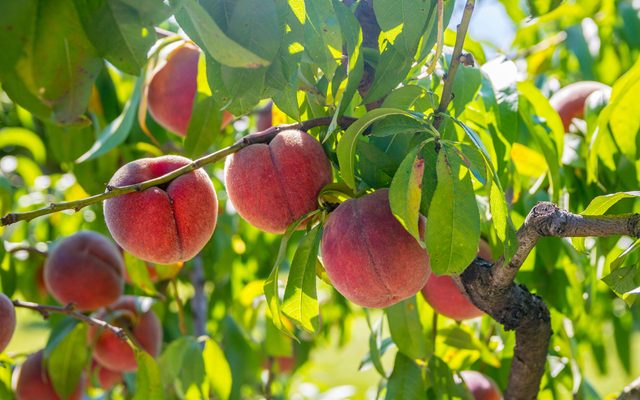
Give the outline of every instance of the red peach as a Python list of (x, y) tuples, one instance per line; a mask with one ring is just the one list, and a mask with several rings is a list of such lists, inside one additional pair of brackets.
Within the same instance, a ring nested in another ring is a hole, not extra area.
[(552, 96), (549, 101), (552, 106), (559, 114), (564, 126), (565, 132), (568, 132), (573, 118), (582, 118), (584, 114), (584, 105), (588, 96), (594, 92), (601, 89), (609, 89), (609, 86), (596, 81), (582, 81), (570, 84), (561, 89)]
[[(162, 341), (162, 328), (159, 320), (152, 311), (141, 313), (136, 306), (136, 298), (132, 296), (124, 296), (111, 306), (110, 310), (115, 312), (122, 311), (130, 313), (131, 315), (124, 315), (110, 322), (115, 325), (121, 325), (131, 333), (142, 348), (155, 358), (160, 352)], [(111, 370), (121, 372), (129, 372), (137, 370), (137, 364), (133, 349), (124, 341), (108, 330), (99, 331), (95, 326), (89, 326), (89, 343), (95, 343), (93, 358), (101, 365)], [(109, 312), (103, 311), (96, 315), (97, 319), (109, 320)]]
[(123, 289), (124, 261), (117, 247), (107, 238), (95, 232), (85, 231), (75, 234), (60, 241), (49, 254), (44, 267), (44, 276), (45, 284), (49, 292), (57, 301), (63, 304), (73, 303), (78, 310), (85, 311), (91, 311), (110, 304), (117, 300), (122, 295)]
[(467, 387), (473, 396), (475, 400), (501, 400), (502, 396), (501, 392), (496, 383), (492, 379), (481, 373), (476, 371), (462, 371), (460, 373)]
[[(431, 306), (438, 313), (458, 321), (474, 318), (484, 315), (484, 312), (476, 307), (460, 290), (456, 285), (451, 277), (447, 275), (437, 276), (432, 273), (422, 291), (421, 291), (425, 299)], [(480, 240), (478, 256), (488, 261), (492, 261), (491, 250), (488, 244), (484, 240)]]
[(274, 233), (283, 233), (291, 223), (318, 207), (317, 197), (321, 189), (332, 180), (330, 163), (320, 143), (308, 134), (297, 130), (288, 130), (280, 133), (268, 144), (253, 144), (228, 157), (225, 170), (226, 187), (230, 200), (240, 216), (256, 227), (264, 231)]
[[(413, 237), (409, 234), (393, 215), (390, 208), (387, 189), (380, 189), (373, 193), (356, 199), (347, 200), (331, 213), (325, 225), (321, 245), (323, 263), (327, 274), (336, 289), (352, 302), (365, 307), (386, 307), (416, 294), (425, 284), (430, 274), (428, 254)], [(420, 227), (422, 232), (425, 226), (421, 219)]]
[(8, 297), (2, 293), (0, 293), (0, 353), (2, 353), (9, 343), (15, 331), (16, 325), (16, 317), (14, 305)]
[[(203, 170), (198, 169), (185, 174), (162, 186), (152, 187), (140, 192), (131, 193), (106, 200), (104, 204), (105, 221), (113, 237), (120, 246), (130, 253), (143, 260), (156, 263), (169, 264), (190, 259), (200, 251), (212, 236), (216, 223), (218, 207), (217, 197), (210, 179)], [(108, 184), (113, 187), (117, 187), (134, 184), (161, 176), (190, 163), (189, 159), (178, 156), (163, 156), (155, 158), (145, 158), (130, 162), (119, 169)]]
[(123, 382), (123, 376), (121, 372), (114, 371), (107, 368), (101, 365), (93, 359), (91, 369), (91, 374), (97, 378), (97, 382), (103, 390), (108, 390), (114, 387), (114, 386)]
[[(150, 113), (157, 122), (166, 129), (176, 133), (181, 136), (186, 136), (191, 116), (197, 89), (198, 62), (200, 55), (200, 49), (191, 43), (185, 43), (172, 51), (164, 62), (154, 71), (148, 87), (148, 108)], [(222, 116), (221, 129), (225, 127), (233, 118), (232, 114), (224, 111)]]
[[(16, 399), (19, 400), (60, 400), (54, 389), (45, 366), (43, 358), (43, 351), (42, 350), (30, 355), (27, 359), (15, 372), (17, 379), (14, 378)], [(68, 400), (80, 400), (82, 397), (82, 378), (80, 383)]]

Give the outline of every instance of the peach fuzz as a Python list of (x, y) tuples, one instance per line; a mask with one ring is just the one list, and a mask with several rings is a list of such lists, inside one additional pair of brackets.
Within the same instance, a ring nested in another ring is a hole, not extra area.
[[(164, 185), (108, 199), (104, 203), (105, 221), (115, 241), (128, 252), (143, 260), (155, 263), (170, 264), (191, 259), (202, 249), (212, 236), (216, 224), (218, 208), (217, 197), (209, 176), (201, 169), (197, 169), (181, 176)], [(163, 156), (155, 158), (145, 158), (130, 162), (119, 169), (112, 178), (108, 185), (116, 187), (134, 184), (161, 176), (190, 163), (189, 159), (178, 156)]]
[[(328, 276), (336, 289), (348, 299), (354, 303), (364, 307), (380, 308), (387, 307), (416, 294), (425, 284), (430, 274), (428, 254), (394, 217), (390, 208), (387, 189), (380, 189), (373, 193), (356, 199), (347, 200), (331, 213), (325, 225), (321, 245), (322, 260)], [(424, 232), (424, 225), (421, 219), (420, 228)]]
[[(62, 400), (56, 393), (47, 372), (43, 357), (43, 351), (41, 350), (30, 355), (26, 360), (14, 373), (14, 381), (16, 400)], [(80, 383), (68, 400), (80, 400), (82, 397), (82, 384)]]
[(595, 91), (603, 89), (609, 89), (609, 86), (599, 82), (591, 81), (582, 81), (567, 85), (554, 94), (549, 101), (552, 106), (558, 113), (562, 121), (565, 131), (568, 132), (573, 118), (583, 118), (584, 114), (584, 107), (586, 99)]
[[(460, 290), (456, 285), (451, 277), (447, 275), (438, 276), (432, 273), (422, 291), (421, 291), (425, 299), (435, 311), (447, 317), (458, 321), (475, 318), (484, 315), (484, 312), (476, 307)], [(491, 250), (488, 244), (484, 240), (480, 240), (478, 256), (488, 261), (492, 261)]]
[(16, 317), (14, 305), (8, 297), (2, 293), (0, 293), (0, 353), (2, 353), (9, 343), (15, 331), (16, 325)]
[(113, 242), (98, 233), (89, 231), (82, 231), (63, 239), (53, 247), (45, 263), (44, 270), (44, 279), (47, 290), (57, 301), (64, 305), (73, 303), (78, 310), (85, 311), (92, 311), (110, 304), (117, 300), (123, 293), (124, 277), (124, 261), (118, 249)]
[[(123, 315), (111, 321), (112, 324), (124, 327), (131, 332), (141, 347), (153, 357), (157, 357), (161, 349), (163, 333), (160, 322), (152, 311), (141, 313), (136, 306), (136, 298), (132, 296), (124, 296), (108, 309), (115, 312), (119, 311), (129, 313), (129, 315)], [(137, 370), (137, 364), (133, 349), (124, 341), (108, 330), (100, 330), (94, 326), (90, 326), (88, 332), (89, 344), (95, 343), (93, 357), (100, 365), (113, 371), (124, 372), (129, 372)], [(109, 311), (102, 311), (95, 316), (99, 319), (109, 320)]]
[(476, 371), (462, 371), (460, 374), (469, 390), (473, 396), (475, 400), (502, 400), (502, 395), (500, 390), (496, 384), (492, 379), (481, 373)]
[(317, 197), (321, 189), (332, 180), (331, 167), (328, 159), (320, 143), (307, 133), (297, 130), (287, 130), (280, 133), (268, 144), (253, 144), (228, 157), (225, 169), (226, 188), (231, 202), (239, 215), (254, 226), (264, 231), (279, 234), (284, 232), (291, 223), (318, 207)]
[[(149, 83), (147, 95), (149, 112), (156, 121), (166, 129), (184, 137), (187, 133), (197, 89), (198, 62), (200, 55), (200, 51), (198, 47), (190, 43), (185, 43), (170, 52), (166, 60), (155, 69)], [(233, 119), (233, 115), (228, 112), (224, 111), (222, 117), (221, 130)]]

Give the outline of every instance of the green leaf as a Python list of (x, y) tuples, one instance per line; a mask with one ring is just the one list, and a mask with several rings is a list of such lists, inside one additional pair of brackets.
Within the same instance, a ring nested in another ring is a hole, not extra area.
[(40, 137), (35, 133), (27, 129), (19, 127), (8, 127), (0, 129), (0, 148), (8, 146), (19, 146), (28, 150), (31, 154), (33, 158), (37, 163), (42, 164), (46, 161), (46, 149)]
[(282, 236), (278, 252), (274, 266), (269, 276), (264, 283), (264, 292), (266, 300), (271, 316), (273, 323), (280, 331), (294, 339), (295, 337), (288, 327), (283, 324), (282, 316), (281, 303), (279, 292), (279, 283), (278, 278), (280, 265), (285, 261), (288, 242), (295, 231), (300, 224), (309, 219), (320, 210), (315, 210), (306, 214), (299, 219), (295, 221), (290, 225)]
[(425, 336), (418, 312), (415, 296), (409, 298), (384, 309), (387, 316), (392, 339), (397, 346), (400, 352), (413, 359), (426, 358), (429, 354), (426, 341)]
[(454, 112), (456, 116), (459, 116), (465, 109), (468, 103), (469, 103), (474, 99), (480, 88), (482, 79), (482, 74), (479, 68), (468, 67), (461, 65), (458, 69), (454, 79), (453, 92), (455, 96), (453, 99)]
[(51, 380), (56, 393), (63, 399), (68, 399), (78, 386), (82, 377), (82, 372), (88, 360), (89, 356), (88, 349), (86, 345), (87, 332), (87, 328), (86, 324), (78, 323), (74, 326), (70, 324), (69, 329), (64, 329), (62, 335), (56, 340), (47, 345), (47, 355), (46, 360), (48, 374)]
[(432, 356), (429, 361), (427, 371), (427, 375), (429, 386), (429, 390), (427, 398), (440, 399), (448, 399), (452, 398), (459, 399), (471, 399), (474, 397), (466, 397), (466, 391), (461, 383), (461, 385), (457, 385), (453, 378), (453, 374), (446, 362), (436, 356)]
[(527, 4), (531, 12), (532, 16), (537, 17), (550, 12), (562, 4), (563, 0), (527, 0)]
[(195, 338), (190, 336), (186, 336), (177, 339), (170, 343), (163, 352), (158, 361), (159, 370), (161, 371), (163, 381), (172, 381), (178, 378), (179, 375), (183, 366), (185, 356), (191, 343), (195, 342)]
[(280, 44), (284, 36), (284, 26), (279, 23), (276, 7), (274, 0), (262, 0), (258, 2), (254, 0), (235, 0), (232, 13), (229, 18), (227, 34), (240, 45), (266, 60), (270, 62), (274, 59), (280, 47)]
[(609, 104), (601, 114), (601, 119), (598, 120), (600, 126), (605, 123), (608, 123), (612, 135), (618, 146), (619, 151), (623, 153), (631, 162), (637, 160), (637, 147), (636, 145), (637, 137), (640, 132), (640, 119), (636, 116), (640, 115), (640, 102), (638, 102), (636, 97), (640, 90), (640, 61), (638, 61), (631, 70), (617, 80), (613, 87)]
[(212, 391), (219, 399), (224, 400), (229, 399), (232, 385), (232, 377), (229, 364), (222, 350), (216, 342), (209, 338), (205, 343), (203, 356), (204, 356), (206, 374), (210, 382)]
[[(374, 79), (363, 101), (364, 104), (369, 104), (385, 96), (401, 82), (402, 82), (409, 72), (413, 61), (413, 56), (409, 56), (403, 51), (398, 50), (393, 44), (388, 43), (381, 55), (377, 65)], [(402, 32), (399, 36), (403, 35)]]
[(393, 343), (392, 338), (388, 338), (382, 340), (383, 317), (376, 322), (375, 326), (371, 326), (370, 316), (369, 311), (365, 309), (368, 324), (371, 332), (369, 338), (369, 352), (362, 361), (358, 370), (362, 370), (371, 363), (382, 377), (387, 378), (387, 374), (382, 363), (381, 358), (384, 353)]
[(480, 236), (480, 224), (479, 213), (468, 170), (461, 170), (460, 161), (453, 149), (443, 145), (439, 152), (436, 169), (437, 173), (437, 185), (429, 208), (426, 237), (427, 248), (430, 256), (431, 270), (438, 275), (461, 273), (472, 262), (476, 255)]
[(621, 296), (629, 293), (640, 294), (640, 269), (639, 265), (632, 265), (619, 268), (613, 271), (608, 275), (601, 279), (617, 294)]
[[(348, 57), (347, 61), (347, 82), (343, 91), (336, 96), (336, 100), (339, 104), (334, 120), (337, 119), (338, 114), (342, 114), (351, 101), (357, 90), (361, 80), (364, 70), (364, 58), (360, 50), (363, 38), (359, 22), (349, 8), (343, 3), (337, 0), (333, 0), (333, 5), (344, 39)], [(333, 131), (330, 126), (329, 131)]]
[(407, 85), (394, 90), (386, 96), (382, 105), (383, 108), (391, 108), (408, 109), (420, 98), (424, 96), (430, 96), (426, 89), (417, 85)]
[(138, 367), (136, 375), (136, 393), (132, 400), (164, 400), (164, 386), (157, 363), (147, 352), (138, 350), (136, 353), (136, 359)]
[(334, 10), (331, 0), (305, 0), (306, 21), (304, 24), (304, 42), (305, 52), (323, 71), (328, 79), (332, 78), (337, 67), (336, 58), (342, 51), (342, 35), (339, 23)]
[(0, 32), (2, 32), (3, 39), (0, 43), (0, 54), (3, 54), (0, 58), (0, 74), (11, 71), (23, 52), (23, 38), (28, 36), (32, 27), (37, 14), (38, 0), (25, 0), (21, 1), (7, 1), (2, 3), (2, 11), (0, 14)]
[(299, 243), (292, 261), (283, 300), (282, 311), (288, 316), (300, 324), (302, 328), (312, 333), (316, 332), (318, 328), (319, 308), (316, 289), (316, 266), (319, 246), (322, 235), (322, 227), (318, 225), (306, 234)]
[(202, 6), (196, 0), (182, 0), (182, 9), (175, 14), (182, 27), (187, 33), (195, 41), (211, 56), (220, 63), (231, 67), (248, 68), (255, 68), (269, 65), (270, 61), (259, 56), (242, 46), (225, 34)]
[(395, 359), (394, 368), (387, 384), (387, 392), (384, 400), (405, 399), (420, 399), (425, 398), (425, 391), (426, 387), (421, 370), (415, 362), (400, 352), (398, 352)]
[(392, 33), (396, 31), (399, 27), (402, 33), (393, 38), (393, 44), (406, 55), (413, 58), (416, 52), (418, 43), (425, 30), (425, 26), (433, 9), (435, 8), (435, 1), (415, 0), (376, 0), (373, 4), (376, 20), (384, 32)]
[(126, 140), (136, 120), (141, 94), (141, 87), (145, 77), (142, 77), (137, 80), (133, 93), (131, 97), (125, 106), (120, 116), (104, 128), (91, 148), (81, 156), (80, 156), (76, 162), (81, 163), (97, 158), (115, 148)]
[(222, 118), (220, 107), (213, 96), (204, 97), (199, 95), (195, 102), (184, 145), (187, 156), (191, 158), (195, 158), (203, 155), (214, 142), (219, 134)]
[(128, 252), (124, 252), (124, 258), (127, 271), (132, 283), (137, 287), (143, 290), (148, 295), (155, 295), (157, 292), (153, 283), (150, 277), (146, 262), (132, 255)]
[(99, 54), (123, 72), (134, 75), (138, 75), (147, 62), (147, 53), (155, 41), (153, 27), (144, 23), (137, 11), (133, 8), (114, 0), (73, 0), (81, 19), (84, 30), (94, 47), (98, 50)]
[(373, 125), (370, 136), (380, 137), (391, 136), (398, 134), (412, 134), (417, 132), (426, 131), (426, 128), (423, 122), (416, 119), (408, 117), (405, 115), (394, 115), (383, 119)]
[(400, 109), (380, 108), (370, 111), (349, 127), (342, 136), (338, 143), (336, 152), (342, 176), (345, 182), (350, 188), (355, 189), (356, 185), (354, 172), (355, 166), (355, 156), (356, 146), (360, 136), (368, 126), (377, 121), (390, 115), (406, 115), (412, 117), (408, 112)]
[(420, 205), (421, 203), (422, 183), (425, 165), (425, 161), (418, 155), (424, 143), (413, 148), (405, 158), (400, 165), (394, 176), (389, 189), (389, 198), (391, 210), (394, 215), (407, 231), (424, 247), (424, 243), (419, 231)]

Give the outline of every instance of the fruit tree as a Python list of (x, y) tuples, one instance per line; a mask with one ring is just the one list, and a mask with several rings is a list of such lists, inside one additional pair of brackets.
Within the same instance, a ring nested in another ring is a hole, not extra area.
[(140, 400), (252, 399), (640, 399), (640, 155), (640, 2), (627, 0), (0, 0), (0, 399), (35, 400), (86, 399)]

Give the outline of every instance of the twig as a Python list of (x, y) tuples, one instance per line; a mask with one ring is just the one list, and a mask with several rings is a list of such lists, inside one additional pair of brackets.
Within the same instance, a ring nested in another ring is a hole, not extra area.
[(273, 356), (269, 356), (267, 360), (267, 378), (265, 384), (264, 390), (265, 400), (273, 400), (272, 389), (272, 385), (275, 377), (274, 370), (275, 359)]
[(48, 256), (48, 252), (40, 250), (34, 247), (28, 246), (22, 246), (18, 245), (7, 250), (8, 253), (16, 253), (22, 251), (46, 257)]
[(43, 305), (35, 303), (18, 300), (13, 300), (13, 306), (18, 307), (25, 308), (37, 311), (47, 320), (51, 312), (52, 313), (59, 313), (67, 315), (102, 329), (105, 329), (110, 331), (122, 340), (125, 341), (131, 340), (127, 334), (125, 329), (112, 325), (100, 319), (85, 315), (75, 310), (74, 304), (69, 304), (65, 306), (55, 306)]
[[(98, 203), (107, 199), (130, 193), (143, 191), (149, 188), (163, 184), (185, 174), (222, 159), (252, 144), (269, 142), (279, 133), (288, 129), (295, 129), (306, 130), (316, 127), (331, 124), (332, 117), (328, 116), (292, 124), (275, 126), (268, 129), (245, 136), (232, 145), (197, 159), (190, 163), (169, 173), (153, 179), (130, 185), (118, 187), (107, 186), (106, 192), (75, 201), (52, 203), (43, 208), (25, 212), (9, 213), (0, 219), (0, 226), (6, 226), (21, 221), (29, 221), (37, 217), (71, 209), (78, 211), (86, 206)], [(352, 124), (357, 119), (348, 117), (341, 117), (338, 121), (339, 126), (346, 127)]]
[(637, 378), (624, 389), (622, 393), (618, 396), (617, 400), (640, 400), (640, 378)]
[(194, 295), (191, 301), (191, 307), (194, 323), (194, 329), (196, 337), (206, 335), (207, 307), (207, 299), (204, 290), (205, 279), (202, 259), (201, 255), (197, 255), (193, 261), (193, 268), (191, 269), (190, 276), (191, 282), (194, 288)]
[(464, 43), (472, 14), (475, 6), (475, 0), (467, 0), (460, 23), (457, 27), (456, 39), (449, 69), (445, 78), (442, 96), (434, 120), (434, 127), (437, 129), (442, 122), (442, 116), (440, 115), (446, 111), (453, 97), (453, 86), (457, 70), (461, 61), (461, 57)]

